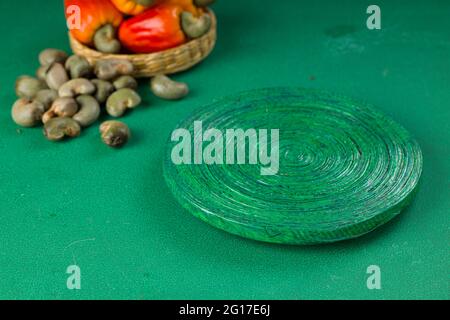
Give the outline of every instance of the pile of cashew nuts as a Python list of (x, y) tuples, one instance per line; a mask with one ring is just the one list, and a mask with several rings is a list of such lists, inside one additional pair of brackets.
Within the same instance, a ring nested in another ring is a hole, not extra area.
[[(99, 60), (93, 66), (82, 56), (74, 55), (69, 57), (64, 51), (53, 49), (46, 49), (40, 53), (39, 58), (40, 66), (36, 73), (36, 77), (26, 76), (19, 77), (16, 82), (16, 93), (19, 99), (13, 105), (11, 115), (16, 124), (23, 127), (32, 127), (43, 124), (44, 128), (43, 133), (50, 141), (58, 141), (79, 136), (81, 130), (94, 124), (99, 118), (103, 109), (110, 117), (117, 118), (123, 116), (128, 109), (133, 109), (140, 105), (141, 97), (137, 92), (138, 82), (132, 75), (135, 67), (128, 60), (118, 59)], [(164, 75), (157, 75), (151, 79), (150, 88), (155, 95), (163, 99), (176, 100), (185, 97), (189, 92), (188, 86), (184, 83), (176, 82)], [(112, 147), (120, 147), (127, 143), (130, 137), (130, 130), (125, 123), (115, 120), (107, 120), (100, 125), (100, 132), (103, 142)]]

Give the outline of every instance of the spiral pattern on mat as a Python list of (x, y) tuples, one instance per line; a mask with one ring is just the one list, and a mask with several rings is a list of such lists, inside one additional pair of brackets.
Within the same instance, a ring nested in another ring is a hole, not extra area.
[(270, 88), (250, 91), (220, 100), (197, 112), (177, 127), (189, 129), (194, 139), (193, 121), (202, 121), (203, 134), (209, 128), (218, 129), (225, 134), (225, 129), (269, 129), (279, 129), (279, 169), (276, 175), (261, 175), (261, 164), (194, 164), (175, 165), (171, 158), (172, 149), (177, 143), (169, 140), (164, 165), (164, 174), (169, 187), (182, 206), (199, 218), (223, 230), (248, 238), (269, 242), (293, 244), (310, 244), (336, 241), (356, 237), (368, 232), (388, 221), (400, 212), (410, 201), (419, 181), (422, 168), (422, 157), (420, 147), (404, 128), (372, 107), (353, 99), (321, 91), (297, 88)]

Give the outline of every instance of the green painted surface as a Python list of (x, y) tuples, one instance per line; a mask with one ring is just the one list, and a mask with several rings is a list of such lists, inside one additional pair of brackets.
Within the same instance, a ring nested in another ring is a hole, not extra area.
[[(215, 7), (219, 21), (219, 42), (212, 56), (197, 68), (175, 77), (190, 84), (192, 93), (187, 99), (177, 102), (166, 102), (150, 96), (145, 82), (141, 88), (145, 103), (143, 107), (128, 114), (124, 119), (133, 131), (135, 137), (123, 151), (112, 150), (101, 144), (96, 126), (86, 130), (79, 139), (60, 144), (50, 143), (43, 138), (39, 129), (17, 131), (10, 119), (10, 107), (15, 99), (12, 89), (17, 75), (35, 72), (38, 51), (46, 47), (68, 48), (61, 1), (30, 1), (26, 3), (0, 2), (1, 32), (4, 46), (0, 58), (1, 71), (0, 154), (0, 297), (5, 298), (272, 298), (276, 299), (313, 298), (449, 298), (449, 166), (450, 36), (450, 4), (446, 1), (378, 1), (382, 11), (382, 31), (370, 31), (365, 28), (367, 1), (283, 1), (283, 5), (275, 5), (273, 1), (250, 0), (238, 5), (231, 1), (220, 1)], [(424, 156), (424, 167), (419, 191), (411, 206), (397, 219), (376, 231), (358, 239), (325, 246), (298, 247), (270, 245), (237, 237), (211, 227), (188, 214), (173, 198), (163, 179), (162, 166), (166, 141), (175, 125), (200, 106), (212, 102), (215, 98), (254, 88), (288, 85), (320, 88), (367, 100), (400, 123), (417, 138)], [(66, 267), (75, 262), (82, 270), (82, 289), (76, 292), (66, 289)], [(382, 290), (366, 289), (366, 268), (372, 264), (380, 265), (382, 275)]]
[[(273, 243), (294, 244), (317, 244), (355, 238), (375, 229), (398, 215), (410, 202), (417, 188), (422, 168), (422, 155), (419, 146), (406, 130), (371, 106), (350, 98), (319, 90), (287, 87), (252, 90), (222, 99), (197, 111), (176, 127), (183, 130), (184, 135), (180, 137), (177, 130), (168, 142), (164, 166), (164, 175), (169, 187), (182, 206), (202, 220), (228, 232), (252, 239)], [(241, 130), (241, 138), (237, 130)]]

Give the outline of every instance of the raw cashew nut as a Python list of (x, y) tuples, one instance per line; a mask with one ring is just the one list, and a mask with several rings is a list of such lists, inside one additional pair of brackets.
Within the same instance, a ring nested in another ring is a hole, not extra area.
[(72, 118), (76, 121), (83, 127), (87, 127), (93, 123), (99, 118), (100, 114), (100, 108), (99, 104), (96, 99), (91, 96), (87, 95), (82, 95), (76, 98), (77, 103), (80, 105), (80, 110)]
[(48, 110), (56, 99), (58, 98), (58, 92), (55, 90), (49, 89), (46, 89), (39, 91), (36, 95), (34, 100), (39, 102), (43, 104), (46, 111), (47, 110)]
[(65, 83), (69, 81), (69, 77), (63, 65), (59, 63), (55, 63), (51, 65), (47, 71), (46, 76), (46, 81), (48, 86), (52, 89), (57, 90)]
[(22, 76), (17, 79), (15, 87), (16, 95), (21, 98), (24, 98), (33, 99), (40, 90), (46, 89), (48, 88), (45, 82), (35, 78), (28, 76)]
[(68, 58), (65, 64), (65, 68), (69, 73), (72, 79), (81, 78), (85, 78), (90, 76), (92, 72), (92, 67), (86, 58), (77, 55), (73, 55)]
[(180, 99), (184, 97), (189, 93), (189, 89), (187, 83), (177, 82), (172, 80), (168, 77), (164, 75), (157, 75), (151, 79), (151, 91), (157, 96), (163, 99), (171, 100), (175, 100)]
[(120, 147), (127, 143), (130, 137), (130, 131), (128, 126), (122, 122), (118, 121), (110, 120), (112, 121), (107, 121), (102, 123), (100, 127), (100, 131), (103, 142), (109, 146), (114, 147)]
[(124, 75), (131, 75), (134, 71), (134, 66), (130, 61), (122, 59), (103, 59), (105, 60), (100, 60), (96, 62), (95, 69), (95, 73), (98, 78), (104, 80), (111, 80), (119, 76)]
[(115, 117), (119, 117), (123, 115), (128, 108), (134, 108), (141, 103), (141, 99), (137, 92), (133, 90), (128, 88), (124, 88), (117, 91), (110, 96), (107, 101), (106, 105), (106, 109), (109, 115)]
[(76, 121), (71, 118), (67, 117), (58, 117), (49, 120), (44, 126), (44, 134), (49, 140), (54, 141), (58, 141), (63, 139), (66, 137), (75, 137), (79, 135), (81, 131), (81, 127)]
[(41, 65), (44, 66), (49, 66), (53, 64), (54, 63), (59, 63), (64, 64), (68, 56), (66, 52), (56, 49), (55, 49), (49, 48), (51, 49), (46, 49), (42, 51), (39, 55), (39, 60)]
[(116, 37), (116, 30), (111, 24), (107, 24), (97, 30), (94, 36), (94, 45), (97, 50), (104, 53), (116, 53), (120, 52), (121, 48), (121, 44)]
[(96, 89), (94, 85), (88, 79), (82, 78), (77, 78), (79, 79), (74, 79), (67, 82), (60, 87), (58, 91), (60, 97), (72, 97), (80, 95), (90, 95), (94, 93)]
[(47, 123), (51, 119), (57, 117), (71, 117), (77, 113), (79, 108), (77, 103), (74, 98), (67, 97), (59, 98), (55, 100), (48, 111), (43, 115), (42, 120), (43, 124)]
[(181, 15), (181, 22), (182, 28), (185, 34), (189, 37), (194, 39), (202, 36), (210, 30), (211, 26), (211, 18), (209, 14), (204, 14), (199, 17), (195, 17), (192, 13), (185, 11)]
[(91, 82), (95, 85), (96, 89), (95, 97), (99, 103), (105, 103), (108, 98), (114, 91), (114, 87), (109, 81), (97, 79), (91, 80)]
[(41, 122), (41, 118), (45, 110), (44, 105), (37, 101), (32, 101), (26, 98), (21, 98), (15, 102), (12, 108), (11, 115), (15, 123), (21, 126), (26, 127), (33, 127)]
[(47, 73), (51, 66), (52, 65), (47, 65), (49, 66), (41, 66), (37, 69), (36, 74), (36, 76), (39, 80), (46, 81), (46, 77)]
[(124, 88), (129, 88), (134, 90), (137, 89), (138, 85), (138, 83), (134, 77), (127, 75), (123, 75), (125, 76), (121, 76), (114, 81), (113, 84), (116, 90), (118, 90)]
[(143, 6), (147, 8), (148, 7), (156, 3), (156, 1), (154, 0), (132, 0), (138, 4)]
[(214, 0), (194, 0), (194, 2), (195, 6), (200, 7), (206, 7), (211, 5), (216, 1)]

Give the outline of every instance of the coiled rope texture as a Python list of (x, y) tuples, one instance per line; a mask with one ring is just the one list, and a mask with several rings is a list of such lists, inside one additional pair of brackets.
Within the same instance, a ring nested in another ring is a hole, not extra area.
[(195, 216), (216, 227), (237, 235), (267, 242), (291, 244), (312, 244), (336, 241), (360, 236), (387, 222), (399, 213), (410, 201), (417, 187), (422, 168), (422, 157), (420, 147), (404, 128), (373, 108), (350, 98), (315, 90), (296, 88), (273, 88), (250, 91), (220, 100), (197, 112), (178, 126), (193, 131), (193, 121), (203, 121), (203, 132), (212, 127), (223, 131), (233, 128), (279, 129), (279, 172), (275, 175), (260, 175), (261, 165), (240, 164), (228, 165), (186, 164), (176, 165), (171, 161), (171, 152), (176, 142), (169, 141), (164, 164), (164, 174), (169, 187), (180, 204)]

